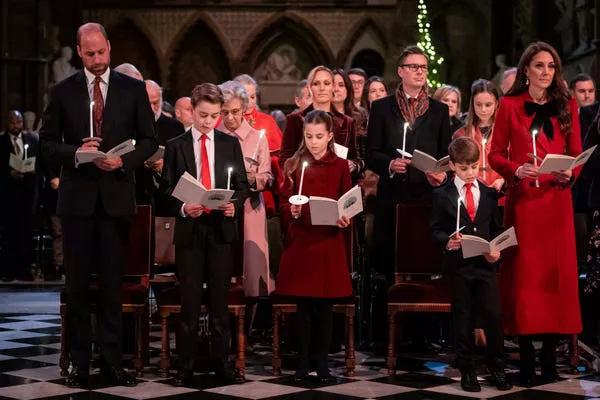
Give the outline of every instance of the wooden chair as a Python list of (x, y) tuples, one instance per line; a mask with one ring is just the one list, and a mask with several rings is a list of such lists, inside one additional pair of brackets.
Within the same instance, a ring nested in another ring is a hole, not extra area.
[[(181, 298), (179, 285), (175, 276), (170, 282), (166, 279), (160, 279), (161, 283), (170, 283), (169, 287), (163, 288), (157, 296), (157, 303), (161, 320), (161, 354), (159, 364), (159, 372), (162, 377), (167, 377), (171, 366), (169, 327), (169, 316), (181, 314)], [(230, 314), (234, 315), (236, 323), (237, 352), (234, 366), (241, 374), (245, 374), (245, 341), (244, 330), (246, 302), (241, 278), (235, 278), (229, 290), (228, 297), (228, 307)], [(155, 265), (164, 266), (175, 266), (175, 247), (173, 243), (173, 234), (175, 218), (157, 218), (155, 233)], [(209, 309), (206, 305), (209, 301), (204, 290), (201, 313), (208, 313)]]
[[(272, 362), (273, 374), (277, 376), (281, 375), (280, 332), (280, 322), (285, 314), (297, 312), (296, 300), (272, 293), (272, 299), (273, 336), (272, 353)], [(355, 360), (354, 320), (356, 312), (355, 297), (343, 298), (343, 302), (333, 306), (334, 313), (343, 314), (345, 319), (345, 334), (346, 340), (345, 351), (346, 375), (350, 377), (355, 376), (355, 372), (356, 358)], [(351, 229), (346, 239), (349, 264), (349, 271), (353, 271), (354, 243), (354, 230)]]
[(395, 283), (388, 291), (388, 306), (389, 338), (387, 361), (388, 373), (393, 376), (396, 371), (396, 349), (395, 345), (396, 335), (396, 314), (411, 312), (451, 312), (451, 304), (449, 287), (444, 279), (431, 279), (442, 274), (442, 249), (434, 243), (430, 231), (430, 207), (418, 205), (398, 205), (396, 219), (396, 266)]
[[(142, 375), (143, 363), (147, 349), (148, 339), (147, 335), (148, 317), (149, 280), (150, 266), (151, 228), (151, 206), (137, 206), (131, 221), (130, 235), (126, 253), (125, 274), (121, 292), (122, 306), (122, 312), (135, 315), (135, 355), (124, 355), (124, 359), (131, 359), (139, 377)], [(66, 330), (66, 323), (68, 319), (66, 304), (66, 291), (63, 287), (60, 296), (61, 330), (60, 367), (62, 377), (67, 375), (70, 362), (68, 355), (68, 338)], [(90, 291), (91, 311), (95, 312), (97, 298), (99, 294), (99, 285), (92, 276)]]

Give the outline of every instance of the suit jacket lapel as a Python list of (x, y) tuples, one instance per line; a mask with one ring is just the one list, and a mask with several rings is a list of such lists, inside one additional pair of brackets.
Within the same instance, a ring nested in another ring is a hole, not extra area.
[(215, 184), (215, 188), (223, 189), (227, 189), (226, 184), (226, 167), (223, 163), (223, 158), (222, 154), (224, 150), (223, 146), (222, 135), (226, 134), (220, 132), (215, 129), (214, 134), (214, 164)]
[(186, 133), (181, 144), (182, 148), (182, 152), (187, 171), (195, 178), (199, 178), (197, 175), (198, 172), (195, 159), (194, 150), (195, 143), (194, 142), (192, 133), (190, 128)]
[(87, 79), (83, 70), (82, 70), (76, 74), (76, 86), (73, 91), (73, 103), (78, 108), (77, 115), (83, 116), (83, 123), (80, 129), (79, 136), (82, 138), (89, 136), (90, 128), (90, 119), (89, 117), (90, 113), (89, 109), (91, 100), (89, 92)]
[(102, 124), (102, 134), (104, 135), (111, 131), (111, 127), (114, 120), (114, 116), (118, 113), (120, 81), (120, 77), (111, 69), (109, 77), (108, 88), (106, 96)]

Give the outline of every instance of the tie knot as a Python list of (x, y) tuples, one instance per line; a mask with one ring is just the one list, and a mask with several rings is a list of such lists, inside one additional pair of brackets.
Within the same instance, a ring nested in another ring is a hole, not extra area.
[(94, 80), (94, 84), (98, 84), (102, 82), (102, 78), (100, 76), (96, 76)]
[(465, 183), (465, 187), (467, 191), (470, 191), (473, 185), (472, 183)]

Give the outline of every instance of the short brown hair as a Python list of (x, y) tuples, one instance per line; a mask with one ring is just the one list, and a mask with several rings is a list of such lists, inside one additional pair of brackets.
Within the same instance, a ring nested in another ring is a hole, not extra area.
[(219, 104), (222, 106), (224, 103), (224, 97), (222, 92), (220, 88), (216, 85), (212, 83), (203, 83), (198, 85), (192, 90), (191, 97), (190, 101), (193, 108), (198, 104), (203, 101), (213, 104)]
[(448, 151), (451, 161), (456, 164), (459, 163), (467, 164), (471, 164), (479, 161), (480, 154), (479, 145), (472, 139), (468, 137), (458, 137), (451, 142), (448, 148)]
[(411, 45), (404, 48), (397, 61), (397, 67), (400, 67), (404, 62), (407, 56), (415, 54), (424, 56), (427, 60), (429, 60), (428, 59), (424, 52), (421, 48), (416, 45)]

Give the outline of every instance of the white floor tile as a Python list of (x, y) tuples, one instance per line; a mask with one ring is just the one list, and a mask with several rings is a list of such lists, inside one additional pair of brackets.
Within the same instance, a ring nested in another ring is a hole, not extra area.
[(73, 394), (84, 391), (80, 389), (72, 389), (65, 386), (48, 382), (40, 382), (21, 385), (11, 386), (0, 388), (0, 396), (3, 396), (15, 399), (26, 400), (37, 399), (41, 397), (49, 397)]
[(14, 349), (17, 348), (29, 347), (33, 346), (30, 344), (21, 343), (17, 342), (5, 341), (0, 341), (0, 350)]
[(159, 397), (164, 397), (193, 392), (197, 392), (197, 390), (188, 388), (179, 387), (175, 387), (171, 385), (152, 382), (141, 382), (135, 387), (129, 387), (119, 386), (96, 390), (95, 392), (103, 393), (135, 399), (149, 399)]
[(417, 390), (412, 388), (369, 381), (360, 381), (332, 386), (316, 389), (321, 391), (364, 398), (372, 397), (373, 398), (387, 396), (414, 391)]
[(60, 319), (60, 315), (56, 314), (36, 314), (32, 315), (28, 315), (18, 316), (13, 317), (9, 316), (5, 317), (7, 319), (11, 319), (25, 321), (38, 321), (51, 320)]
[(569, 394), (593, 397), (600, 397), (600, 382), (589, 381), (577, 379), (566, 380), (533, 388), (539, 390)]
[(60, 358), (60, 353), (55, 353), (57, 354), (40, 355), (40, 356), (27, 357), (24, 359), (42, 362), (52, 364), (59, 364)]
[(45, 322), (41, 321), (32, 320), (30, 321), (20, 321), (0, 324), (0, 328), (15, 330), (23, 330), (43, 328), (54, 327), (60, 327), (60, 324), (50, 323)]
[(59, 379), (61, 378), (60, 372), (60, 368), (56, 365), (57, 366), (51, 366), (38, 368), (26, 369), (19, 370), (15, 371), (6, 372), (5, 374), (28, 378), (41, 381), (47, 381)]
[(475, 398), (482, 399), (488, 399), (505, 395), (525, 390), (524, 388), (516, 386), (509, 391), (499, 391), (494, 387), (487, 385), (482, 384), (482, 391), (477, 393), (472, 393), (463, 391), (461, 387), (459, 382), (450, 385), (446, 385), (438, 386), (424, 390), (433, 392), (459, 396)]
[(209, 392), (230, 396), (234, 396), (253, 400), (286, 395), (299, 392), (306, 391), (307, 389), (297, 387), (274, 384), (263, 382), (251, 382), (240, 385), (232, 385), (205, 390)]

